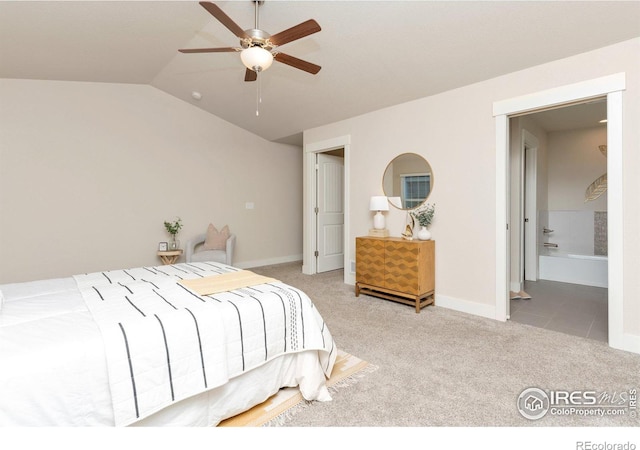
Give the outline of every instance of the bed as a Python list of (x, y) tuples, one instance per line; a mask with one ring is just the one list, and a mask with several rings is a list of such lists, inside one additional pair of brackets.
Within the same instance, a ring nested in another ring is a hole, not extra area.
[(331, 373), (337, 352), (333, 338), (317, 309), (305, 293), (281, 282), (217, 262), (197, 262), (82, 274), (66, 278), (0, 285), (0, 426), (212, 426), (265, 400), (283, 387), (298, 386), (305, 400), (331, 401), (325, 382)]

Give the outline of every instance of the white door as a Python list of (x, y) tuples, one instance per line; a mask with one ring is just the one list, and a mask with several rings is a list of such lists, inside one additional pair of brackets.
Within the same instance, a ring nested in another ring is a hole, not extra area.
[(343, 200), (344, 184), (344, 158), (320, 153), (317, 156), (317, 254), (317, 273), (344, 268), (344, 204)]

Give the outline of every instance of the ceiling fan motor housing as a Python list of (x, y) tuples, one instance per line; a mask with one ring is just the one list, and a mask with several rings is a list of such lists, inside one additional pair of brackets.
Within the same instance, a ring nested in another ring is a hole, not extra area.
[(249, 29), (244, 31), (249, 37), (249, 39), (241, 39), (240, 43), (243, 49), (255, 46), (259, 46), (269, 51), (275, 47), (270, 43), (269, 39), (271, 36), (270, 34), (262, 30), (258, 29)]

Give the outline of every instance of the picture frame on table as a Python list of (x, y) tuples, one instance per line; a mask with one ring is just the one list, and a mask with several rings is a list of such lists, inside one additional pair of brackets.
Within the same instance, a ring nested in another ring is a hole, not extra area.
[(168, 251), (168, 242), (159, 242), (158, 249), (158, 251)]

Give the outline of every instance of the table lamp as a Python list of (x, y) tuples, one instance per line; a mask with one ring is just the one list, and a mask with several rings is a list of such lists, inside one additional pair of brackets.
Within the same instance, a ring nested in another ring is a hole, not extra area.
[(373, 236), (379, 236), (384, 237), (388, 236), (388, 230), (385, 229), (385, 218), (381, 211), (389, 211), (389, 206), (388, 201), (386, 196), (372, 196), (370, 200), (370, 211), (376, 211), (376, 214), (374, 216), (373, 229), (371, 229), (369, 234)]

